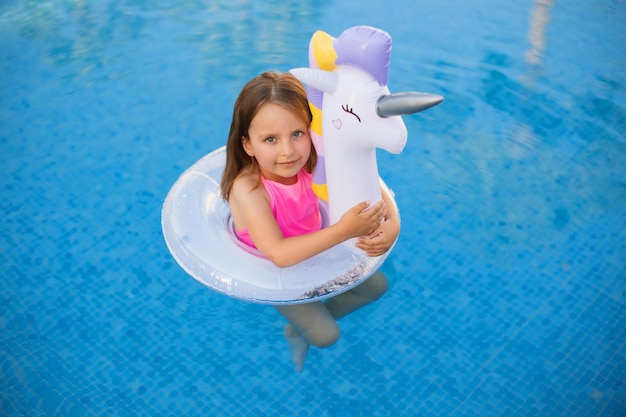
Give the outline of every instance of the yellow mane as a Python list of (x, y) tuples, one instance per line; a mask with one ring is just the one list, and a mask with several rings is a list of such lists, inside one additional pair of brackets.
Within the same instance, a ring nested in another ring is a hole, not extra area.
[[(325, 32), (321, 31), (316, 31), (312, 37), (310, 46), (315, 63), (320, 70), (332, 71), (336, 66), (337, 55), (333, 45), (333, 38)], [(322, 138), (322, 110), (315, 105), (309, 99), (309, 106), (313, 117), (310, 129)], [(324, 201), (328, 201), (328, 197), (327, 184), (313, 184), (312, 188), (316, 195)]]

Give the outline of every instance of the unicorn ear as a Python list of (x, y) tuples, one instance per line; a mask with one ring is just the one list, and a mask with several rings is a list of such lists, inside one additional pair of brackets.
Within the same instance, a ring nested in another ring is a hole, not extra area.
[(288, 71), (304, 84), (329, 94), (335, 93), (338, 83), (338, 75), (331, 72), (318, 69), (304, 68), (298, 68)]

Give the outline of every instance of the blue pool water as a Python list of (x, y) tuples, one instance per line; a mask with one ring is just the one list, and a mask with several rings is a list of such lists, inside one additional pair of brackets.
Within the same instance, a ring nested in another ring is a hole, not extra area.
[[(622, 416), (626, 415), (626, 59), (626, 2), (615, 0), (550, 1), (387, 1), (365, 6), (359, 1), (324, 0), (310, 5), (296, 1), (88, 0), (26, 1), (6, 0), (0, 8), (0, 416), (22, 416)], [(389, 31), (394, 41), (389, 85), (392, 91), (415, 90), (445, 95), (446, 102), (426, 112), (405, 117), (410, 139), (402, 155), (379, 154), (380, 174), (395, 191), (403, 219), (400, 241), (383, 268), (390, 280), (390, 291), (378, 302), (342, 320), (342, 339), (328, 350), (311, 350), (303, 374), (294, 373), (282, 332), (283, 320), (272, 307), (240, 302), (213, 292), (186, 275), (171, 258), (160, 232), (160, 208), (168, 189), (185, 168), (225, 141), (233, 102), (243, 83), (260, 72), (306, 66), (308, 38), (318, 28), (336, 36), (349, 26), (370, 24)]]

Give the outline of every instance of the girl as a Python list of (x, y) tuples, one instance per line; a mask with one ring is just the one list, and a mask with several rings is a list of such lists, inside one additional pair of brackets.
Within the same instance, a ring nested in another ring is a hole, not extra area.
[[(399, 232), (398, 217), (394, 210), (387, 211), (385, 207), (393, 207), (387, 194), (383, 191), (383, 200), (370, 207), (370, 202), (362, 202), (346, 212), (336, 224), (321, 229), (321, 219), (317, 199), (311, 188), (311, 174), (317, 158), (311, 139), (309, 128), (312, 119), (305, 90), (298, 80), (289, 73), (279, 74), (266, 72), (254, 78), (246, 84), (236, 100), (226, 150), (227, 160), (221, 184), (222, 197), (229, 203), (236, 234), (241, 241), (259, 250), (279, 267), (291, 266), (326, 250), (351, 238), (358, 237), (357, 246), (371, 256), (381, 255), (391, 247)], [(351, 290), (323, 302), (277, 306), (278, 311), (289, 321), (283, 332), (289, 343), (296, 370), (301, 373), (310, 344), (321, 348), (333, 345), (341, 335), (336, 320), (381, 297), (387, 289), (387, 278), (378, 270), (372, 277)]]

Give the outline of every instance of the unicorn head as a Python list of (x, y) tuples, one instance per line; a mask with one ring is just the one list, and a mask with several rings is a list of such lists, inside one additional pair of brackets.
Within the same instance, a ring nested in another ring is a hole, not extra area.
[(391, 37), (382, 30), (366, 26), (358, 26), (346, 30), (336, 39), (319, 30), (312, 37), (309, 50), (310, 68), (300, 68), (289, 71), (306, 85), (313, 118), (311, 133), (319, 158), (313, 179), (316, 193), (329, 202), (329, 220), (332, 225), (349, 209), (361, 201), (368, 200), (374, 203), (381, 199), (379, 178), (376, 160), (376, 147), (398, 155), (403, 149), (407, 140), (407, 131), (400, 115), (419, 112), (440, 103), (444, 98), (436, 95), (420, 93), (403, 93), (391, 94), (387, 86), (391, 47)]

